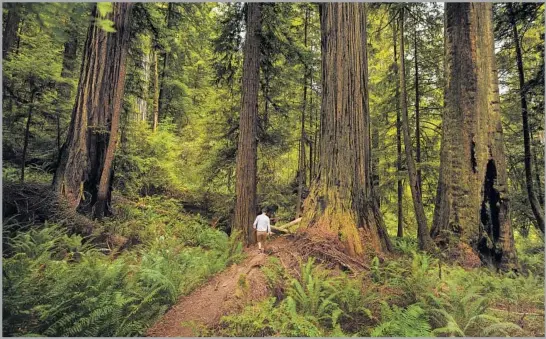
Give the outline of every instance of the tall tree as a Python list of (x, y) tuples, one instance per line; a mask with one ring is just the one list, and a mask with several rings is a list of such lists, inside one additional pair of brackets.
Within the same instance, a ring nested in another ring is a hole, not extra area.
[(505, 269), (513, 268), (516, 264), (516, 257), (512, 230), (509, 214), (509, 203), (507, 193), (507, 177), (502, 128), (499, 111), (499, 94), (492, 25), (492, 4), (480, 3), (447, 3), (445, 17), (446, 52), (445, 57), (446, 76), (445, 107), (443, 119), (440, 171), (432, 234), (437, 241), (448, 246), (448, 251), (459, 242), (471, 245), (485, 263)]
[(255, 242), (252, 230), (252, 224), (256, 215), (256, 187), (257, 165), (257, 130), (259, 79), (260, 71), (261, 11), (262, 3), (248, 3), (246, 14), (246, 39), (244, 47), (243, 75), (242, 84), (242, 104), (239, 123), (239, 136), (236, 160), (236, 200), (234, 226), (240, 233), (247, 245)]
[[(132, 3), (113, 3), (110, 8), (103, 5), (94, 6), (93, 14), (96, 23), (89, 27), (83, 54), (81, 71), (77, 94), (67, 138), (63, 147), (59, 166), (54, 179), (54, 187), (66, 200), (75, 209), (84, 197), (84, 192), (89, 192), (95, 216), (101, 217), (107, 212), (111, 191), (111, 183), (113, 159), (117, 141), (121, 107), (124, 90), (125, 68), (129, 34), (129, 21)], [(112, 22), (114, 32), (107, 32), (104, 23)]]
[(354, 256), (391, 249), (391, 245), (374, 194), (371, 171), (371, 164), (367, 83), (366, 28), (366, 13), (364, 4), (352, 3), (324, 3), (320, 5), (322, 42), (322, 95), (320, 151), (318, 174), (311, 187), (311, 192), (305, 203), (302, 223), (307, 233), (314, 233), (341, 243), (347, 253)]
[(405, 72), (404, 27), (404, 19), (405, 7), (401, 7), (399, 14), (400, 64), (399, 78), (401, 91), (399, 99), (402, 116), (402, 129), (404, 140), (406, 160), (410, 186), (418, 229), (418, 236), (419, 248), (422, 250), (431, 250), (434, 246), (433, 242), (429, 234), (426, 218), (422, 201), (422, 196), (415, 164), (413, 157), (413, 149), (409, 131), (409, 123)]
[(4, 3), (3, 7), (8, 10), (5, 18), (5, 23), (3, 31), (2, 48), (3, 46), (2, 57), (5, 60), (9, 54), (17, 44), (19, 27), (21, 22), (21, 11), (24, 4), (16, 3)]
[(420, 103), (419, 80), (419, 75), (418, 52), (418, 42), (417, 23), (415, 23), (414, 28), (414, 65), (415, 71), (414, 75), (415, 97), (415, 128), (416, 150), (417, 177), (417, 183), (420, 192), (422, 192), (422, 188), (421, 167), (420, 169), (421, 161), (421, 129), (420, 125), (421, 121), (420, 116)]
[(516, 59), (520, 89), (519, 89), (524, 142), (524, 164), (525, 170), (526, 186), (529, 202), (539, 230), (544, 234), (544, 212), (535, 194), (533, 182), (532, 167), (531, 141), (528, 117), (528, 108), (526, 96), (527, 88), (525, 81), (524, 72), (523, 61), (517, 24), (517, 17), (516, 12), (512, 3), (508, 3), (508, 8), (510, 21), (512, 28), (514, 48), (516, 53)]
[[(165, 110), (167, 102), (167, 74), (171, 55), (170, 54), (170, 49), (165, 46), (162, 52), (162, 56), (163, 64), (160, 79), (159, 102), (159, 113), (163, 118), (166, 114)], [(166, 18), (166, 27), (168, 31), (172, 30), (174, 18), (175, 4), (170, 2), (169, 2), (167, 7)]]
[(400, 83), (398, 73), (397, 45), (396, 26), (396, 20), (393, 20), (392, 26), (393, 38), (393, 53), (394, 57), (393, 64), (393, 68), (395, 79), (396, 118), (396, 136), (397, 158), (396, 162), (397, 176), (397, 237), (403, 237), (403, 183), (401, 175), (402, 167), (402, 155), (401, 132), (400, 97)]
[[(305, 124), (307, 105), (307, 98), (309, 71), (309, 67), (306, 61), (303, 61), (304, 66), (303, 87), (302, 114), (301, 112), (301, 124), (299, 157), (298, 170), (298, 184), (296, 213), (296, 217), (300, 217), (302, 212), (303, 188), (305, 184), (306, 174), (305, 149), (305, 145), (307, 138), (305, 131)], [(307, 47), (307, 40), (309, 20), (309, 10), (308, 6), (305, 10), (304, 27), (304, 46)], [(311, 151), (310, 149), (309, 157), (310, 167), (312, 163), (311, 155)]]
[(159, 119), (159, 84), (158, 61), (158, 53), (154, 50), (152, 51), (154, 60), (153, 63), (154, 67), (153, 88), (153, 120), (152, 129), (154, 132), (157, 130)]

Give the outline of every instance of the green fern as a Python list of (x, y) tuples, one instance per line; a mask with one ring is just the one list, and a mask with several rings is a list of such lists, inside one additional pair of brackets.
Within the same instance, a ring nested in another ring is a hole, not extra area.
[(399, 307), (394, 304), (391, 308), (387, 303), (383, 302), (381, 315), (382, 321), (379, 325), (375, 327), (371, 333), (371, 337), (381, 337), (385, 336), (396, 337), (426, 337), (431, 335), (431, 329), (425, 311), (419, 305), (415, 304), (411, 305), (405, 309)]

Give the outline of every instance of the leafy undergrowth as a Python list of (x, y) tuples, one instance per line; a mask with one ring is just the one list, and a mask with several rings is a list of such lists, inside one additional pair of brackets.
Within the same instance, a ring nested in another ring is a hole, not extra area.
[(437, 259), (415, 251), (412, 242), (403, 240), (396, 242), (398, 249), (407, 255), (381, 264), (378, 259), (373, 261), (370, 271), (357, 277), (350, 277), (342, 273), (327, 270), (311, 260), (302, 264), (299, 272), (288, 273), (276, 258), (271, 258), (269, 263), (263, 270), (268, 280), (270, 289), (275, 296), (253, 305), (248, 305), (241, 313), (225, 316), (219, 326), (201, 333), (207, 335), (232, 336), (364, 336), (383, 337), (464, 336), (544, 336), (544, 278), (530, 272), (526, 275), (500, 274), (484, 269), (465, 270), (459, 267), (439, 264)]
[(242, 251), (236, 244), (231, 243), (226, 234), (212, 229), (198, 217), (181, 217), (174, 201), (161, 202), (162, 208), (157, 207), (160, 202), (146, 202), (155, 204), (153, 208), (142, 208), (131, 205), (120, 206), (120, 217), (105, 223), (106, 230), (138, 236), (140, 243), (127, 251), (106, 251), (77, 235), (69, 235), (57, 225), (47, 225), (18, 235), (7, 242), (15, 255), (3, 259), (3, 335), (8, 336), (136, 336), (140, 335), (182, 295), (189, 293), (209, 277), (225, 268), (229, 263), (240, 259)]

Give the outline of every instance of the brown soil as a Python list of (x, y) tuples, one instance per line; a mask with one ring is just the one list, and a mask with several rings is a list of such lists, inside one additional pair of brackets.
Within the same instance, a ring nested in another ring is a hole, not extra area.
[(284, 235), (271, 241), (268, 245), (267, 254), (259, 254), (255, 246), (245, 250), (247, 258), (239, 264), (235, 264), (213, 278), (189, 295), (183, 297), (152, 327), (148, 329), (146, 335), (152, 337), (189, 337), (198, 335), (196, 328), (209, 328), (219, 323), (221, 316), (240, 310), (246, 303), (262, 300), (270, 294), (263, 273), (259, 268), (267, 262), (268, 255), (280, 254), (284, 248), (288, 247), (291, 243)]

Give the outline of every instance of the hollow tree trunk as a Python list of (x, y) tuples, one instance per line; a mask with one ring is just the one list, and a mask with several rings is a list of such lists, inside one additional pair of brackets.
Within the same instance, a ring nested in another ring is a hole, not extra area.
[(320, 5), (321, 15), (322, 55), (322, 93), (320, 153), (318, 175), (312, 184), (310, 195), (305, 201), (302, 223), (304, 232), (326, 238), (338, 243), (349, 255), (356, 256), (371, 252), (376, 253), (383, 250), (391, 250), (391, 245), (379, 210), (374, 195), (370, 158), (370, 144), (368, 110), (366, 45), (365, 8), (363, 4), (355, 3), (324, 3)]
[(16, 46), (18, 38), (18, 32), (21, 21), (21, 11), (23, 4), (19, 3), (6, 3), (2, 6), (7, 10), (7, 14), (5, 18), (6, 22), (4, 27), (2, 39), (2, 43), (3, 47), (2, 56), (5, 61), (9, 54)]
[(404, 140), (406, 160), (410, 186), (418, 229), (418, 241), (420, 249), (428, 251), (435, 246), (429, 234), (426, 218), (422, 201), (422, 194), (419, 186), (416, 168), (413, 156), (413, 149), (409, 131), (409, 125), (406, 84), (405, 75), (405, 62), (404, 39), (404, 13), (405, 9), (401, 8), (399, 20), (400, 24), (399, 32), (400, 38), (400, 67), (399, 76), (401, 93), (400, 98), (400, 103), (402, 114), (402, 129)]
[[(95, 217), (102, 217), (106, 212), (111, 189), (112, 164), (117, 141), (120, 115), (125, 79), (125, 64), (129, 34), (129, 20), (132, 3), (113, 3), (113, 10), (107, 17), (114, 22), (116, 33), (107, 33), (95, 24), (90, 26), (84, 48), (80, 78), (74, 108), (66, 142), (63, 147), (60, 163), (54, 179), (54, 187), (74, 209), (80, 204), (85, 191), (91, 194), (90, 206), (93, 206)], [(92, 15), (98, 16), (96, 6)]]
[(239, 136), (236, 163), (236, 200), (234, 224), (234, 228), (239, 231), (247, 245), (255, 242), (252, 225), (256, 216), (256, 187), (257, 165), (257, 127), (258, 105), (260, 54), (261, 4), (257, 3), (247, 3), (247, 30), (244, 51), (242, 95), (242, 104), (239, 127)]
[[(517, 263), (509, 214), (506, 165), (499, 102), (498, 78), (495, 58), (492, 22), (492, 7), (490, 3), (447, 3), (445, 17), (446, 53), (445, 57), (446, 77), (445, 106), (442, 129), (442, 139), (440, 171), (432, 234), (436, 241), (449, 252), (462, 244), (470, 245), (484, 263), (504, 269), (515, 267)], [(454, 250), (455, 255), (466, 256)]]
[(397, 48), (396, 25), (396, 21), (393, 21), (392, 25), (393, 33), (393, 54), (394, 52), (393, 68), (396, 84), (395, 83), (396, 115), (396, 127), (397, 149), (397, 160), (396, 164), (397, 168), (397, 237), (403, 237), (403, 182), (401, 177), (402, 165), (401, 123), (400, 106), (400, 83), (398, 79), (398, 69)]
[(532, 166), (531, 142), (528, 118), (528, 111), (526, 95), (527, 90), (525, 84), (523, 62), (516, 19), (516, 15), (514, 11), (512, 3), (508, 3), (509, 15), (513, 33), (514, 46), (516, 54), (517, 65), (520, 90), (519, 89), (520, 97), (524, 142), (524, 162), (526, 183), (526, 187), (531, 208), (536, 220), (536, 225), (542, 234), (544, 234), (544, 212), (541, 207), (534, 191), (533, 183)]

